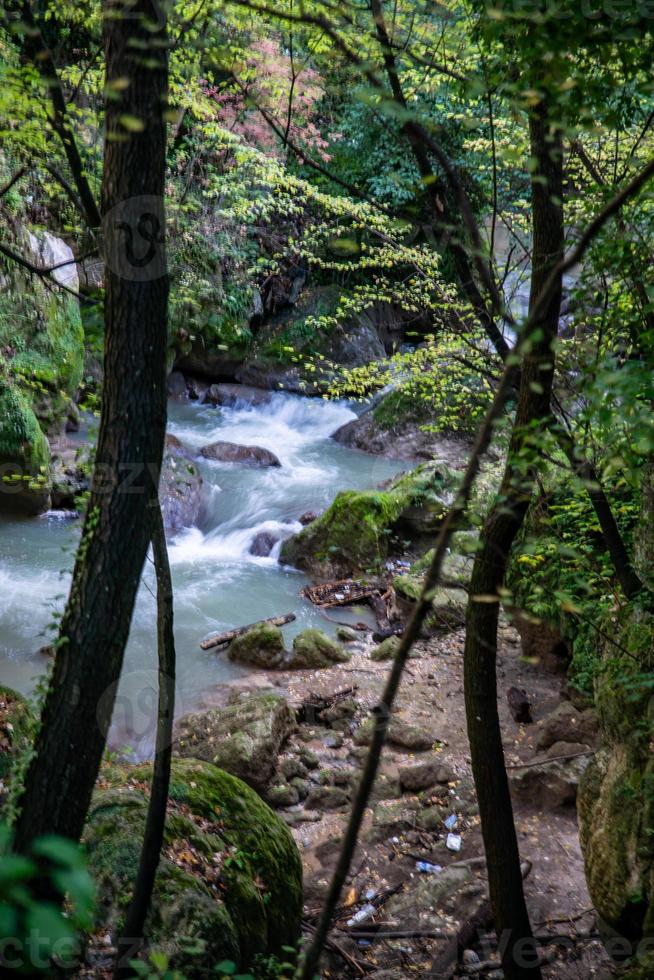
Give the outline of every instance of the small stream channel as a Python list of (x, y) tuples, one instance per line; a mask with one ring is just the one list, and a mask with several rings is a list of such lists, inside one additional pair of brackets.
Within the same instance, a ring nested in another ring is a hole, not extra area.
[[(278, 565), (278, 545), (269, 558), (253, 557), (248, 549), (259, 530), (287, 536), (301, 527), (296, 518), (306, 510), (322, 511), (339, 489), (373, 487), (402, 469), (404, 465), (341, 447), (329, 436), (355, 415), (348, 405), (275, 392), (267, 404), (216, 408), (190, 402), (169, 404), (169, 430), (191, 450), (220, 439), (271, 449), (280, 459), (282, 467), (257, 470), (199, 459), (204, 482), (205, 508), (199, 525), (171, 535), (169, 549), (174, 585), (175, 628), (178, 660), (177, 716), (195, 708), (222, 683), (248, 674), (215, 651), (203, 652), (198, 643), (207, 633), (294, 611), (298, 620), (283, 629), (288, 643), (296, 632), (310, 625), (333, 631), (325, 617), (297, 593), (307, 579), (298, 572)], [(39, 650), (52, 636), (48, 627), (65, 602), (80, 527), (78, 521), (68, 521), (52, 512), (36, 520), (0, 519), (0, 682), (30, 694), (47, 665)], [(156, 709), (156, 617), (154, 572), (148, 560), (136, 604), (110, 741), (117, 749), (129, 745), (139, 758), (150, 754)]]

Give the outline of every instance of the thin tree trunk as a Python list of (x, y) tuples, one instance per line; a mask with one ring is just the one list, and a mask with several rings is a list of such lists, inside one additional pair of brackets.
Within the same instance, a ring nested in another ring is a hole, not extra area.
[(157, 499), (152, 516), (152, 545), (157, 584), (157, 625), (159, 693), (155, 753), (149, 803), (137, 877), (122, 933), (117, 943), (117, 954), (114, 979), (121, 980), (134, 974), (128, 962), (137, 955), (143, 943), (145, 921), (149, 909), (164, 836), (171, 766), (175, 692), (176, 657), (173, 627), (173, 590), (166, 541), (161, 511)]
[(50, 119), (53, 128), (60, 139), (79, 195), (82, 211), (91, 229), (97, 228), (101, 223), (100, 213), (89, 185), (87, 176), (71, 126), (63, 91), (52, 55), (35, 18), (30, 0), (8, 0), (4, 7), (5, 15), (3, 19), (12, 32), (20, 36), (23, 55), (37, 70), (49, 93), (51, 110)]
[[(551, 417), (550, 404), (554, 367), (553, 343), (557, 333), (561, 298), (561, 275), (535, 324), (535, 341), (523, 358), (517, 410), (508, 459), (498, 499), (484, 527), (472, 574), (466, 624), (464, 667), (466, 713), (474, 779), (479, 805), (488, 871), (490, 896), (505, 975), (511, 980), (541, 976), (523, 891), (518, 844), (506, 771), (497, 703), (496, 659), (499, 594), (504, 581), (510, 549), (524, 519), (534, 485), (534, 465), (538, 452), (537, 439)], [(532, 307), (563, 255), (564, 235), (562, 204), (562, 155), (560, 141), (549, 133), (547, 110), (543, 102), (533, 113), (530, 123), (531, 150), (537, 166), (532, 183), (533, 244), (534, 248), (531, 290)]]
[[(16, 849), (26, 850), (34, 838), (44, 833), (56, 833), (76, 840), (80, 838), (106, 740), (142, 567), (151, 535), (150, 506), (159, 481), (166, 420), (165, 392), (168, 284), (164, 244), (165, 109), (167, 94), (167, 62), (165, 16), (155, 2), (136, 0), (125, 19), (117, 15), (122, 8), (108, 0), (105, 4), (106, 83), (114, 97), (107, 100), (102, 203), (106, 243), (105, 346), (102, 412), (92, 490), (69, 595), (56, 644), (57, 655), (32, 762), (27, 773), (16, 829)], [(115, 82), (127, 78), (131, 81), (126, 87)]]

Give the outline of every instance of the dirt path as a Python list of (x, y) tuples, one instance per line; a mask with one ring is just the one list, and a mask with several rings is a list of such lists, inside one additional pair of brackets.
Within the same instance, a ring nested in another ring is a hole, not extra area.
[[(458, 975), (434, 967), (452, 945), (452, 937), (486, 900), (483, 852), (465, 728), (462, 672), (463, 630), (421, 642), (403, 680), (393, 727), (393, 742), (385, 747), (375, 798), (368, 812), (342, 908), (331, 936), (340, 949), (330, 951), (326, 977), (371, 976), (379, 980), (460, 975), (501, 976), (491, 962), (480, 970), (481, 963), (497, 955), (484, 930), (465, 940), (467, 968), (460, 966)], [(533, 926), (539, 935), (555, 934), (561, 938), (549, 947), (553, 960), (543, 971), (550, 978), (608, 978), (613, 974), (600, 942), (587, 938), (597, 927), (586, 887), (573, 802), (560, 805), (560, 784), (536, 786), (537, 767), (516, 768), (533, 760), (542, 723), (562, 701), (563, 680), (522, 659), (518, 634), (505, 623), (501, 628), (498, 668), (499, 702), (507, 762), (514, 780), (528, 771), (527, 798), (516, 796), (515, 811), (522, 859), (532, 866), (525, 885)], [(388, 665), (370, 660), (371, 642), (349, 644), (353, 656), (348, 664), (315, 672), (269, 673), (266, 679), (299, 706), (311, 694), (326, 696), (356, 685), (356, 691), (313, 724), (302, 724), (285, 753), (287, 772), (293, 773), (293, 759), (308, 762), (297, 782), (305, 801), (279, 810), (292, 828), (304, 861), (308, 929), (316, 917), (338, 854), (350, 798), (365, 753), (361, 725), (377, 700)], [(532, 706), (534, 724), (516, 724), (507, 705), (506, 691), (513, 686), (524, 689)], [(449, 843), (459, 851), (448, 849), (448, 816), (454, 836)], [(555, 765), (581, 768), (583, 759)], [(433, 865), (421, 873), (417, 861)]]

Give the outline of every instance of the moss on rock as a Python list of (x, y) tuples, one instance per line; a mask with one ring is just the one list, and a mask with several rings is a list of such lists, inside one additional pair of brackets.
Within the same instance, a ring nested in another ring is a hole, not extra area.
[(276, 771), (278, 755), (283, 743), (296, 727), (295, 716), (286, 699), (279, 694), (264, 693), (242, 693), (234, 696), (226, 706), (184, 716), (177, 724), (175, 750), (179, 756), (196, 758), (210, 762), (242, 779), (260, 792), (265, 792)]
[(49, 471), (50, 453), (48, 444), (37, 419), (25, 396), (7, 379), (0, 378), (0, 462), (1, 472), (0, 495), (0, 511), (32, 513), (38, 513), (47, 507), (49, 498)]
[(400, 544), (405, 536), (413, 537), (434, 529), (443, 517), (446, 507), (446, 497), (456, 484), (457, 476), (439, 464), (424, 464), (415, 470), (398, 478), (386, 490), (368, 491), (342, 491), (324, 513), (300, 532), (282, 544), (280, 561), (306, 570), (315, 575), (329, 578), (377, 568), (387, 557), (394, 541)]
[(294, 638), (293, 649), (289, 666), (300, 669), (317, 669), (331, 666), (336, 663), (341, 663), (349, 660), (349, 656), (338, 642), (334, 640), (318, 629), (312, 628), (303, 631)]
[[(187, 758), (173, 762), (164, 847), (156, 878), (153, 900), (146, 926), (146, 935), (150, 951), (161, 951), (169, 957), (171, 967), (195, 977), (208, 977), (219, 960), (232, 959), (245, 968), (258, 954), (281, 951), (281, 947), (298, 941), (302, 906), (302, 873), (299, 855), (289, 831), (257, 794), (241, 781), (207, 763)], [(104, 772), (90, 808), (84, 838), (89, 864), (100, 893), (98, 926), (116, 932), (125, 913), (136, 874), (147, 807), (147, 794), (151, 773), (150, 765), (112, 767)]]
[(281, 628), (262, 623), (250, 629), (245, 633), (231, 642), (228, 648), (228, 657), (233, 661), (263, 668), (272, 668), (280, 666), (285, 653), (284, 640)]

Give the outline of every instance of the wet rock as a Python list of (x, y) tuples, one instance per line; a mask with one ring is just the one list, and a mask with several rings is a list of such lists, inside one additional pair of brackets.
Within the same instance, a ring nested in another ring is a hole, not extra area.
[(410, 792), (418, 792), (438, 784), (444, 784), (456, 780), (456, 774), (450, 767), (437, 760), (433, 760), (413, 765), (399, 767), (399, 779), (403, 790)]
[(77, 510), (79, 497), (90, 489), (90, 467), (88, 450), (79, 452), (71, 449), (64, 449), (53, 456), (52, 469), (51, 505), (55, 509)]
[(261, 447), (241, 445), (225, 441), (218, 441), (200, 449), (200, 455), (210, 460), (231, 463), (239, 464), (245, 467), (256, 468), (280, 467), (281, 463), (275, 454)]
[(468, 444), (464, 438), (426, 431), (424, 427), (429, 418), (419, 418), (420, 407), (415, 398), (405, 399), (400, 391), (392, 391), (358, 418), (345, 424), (333, 434), (333, 438), (342, 445), (376, 455), (384, 456), (390, 459), (411, 460), (418, 458), (439, 459), (455, 467), (464, 466), (467, 456)]
[(539, 733), (537, 741), (537, 748), (542, 751), (547, 749), (556, 742), (583, 743), (589, 745), (595, 745), (599, 726), (597, 712), (591, 708), (581, 712), (570, 702), (563, 702), (546, 718), (539, 724)]
[(337, 638), (342, 642), (348, 643), (357, 641), (359, 638), (359, 634), (352, 628), (345, 626), (339, 626), (336, 631)]
[(167, 434), (159, 488), (164, 526), (170, 530), (196, 525), (200, 516), (203, 502), (203, 479), (189, 452), (175, 436)]
[(261, 792), (265, 791), (276, 771), (278, 755), (283, 744), (296, 727), (294, 714), (285, 698), (275, 693), (246, 693), (237, 694), (226, 706), (185, 716), (176, 724), (174, 750), (179, 756), (196, 758), (211, 762), (245, 781)]
[(373, 649), (370, 654), (371, 660), (379, 662), (394, 659), (400, 644), (400, 638), (397, 636), (390, 636)]
[(214, 383), (208, 387), (202, 398), (202, 403), (217, 406), (240, 407), (257, 407), (269, 403), (272, 397), (270, 391), (248, 385), (229, 383)]
[(266, 800), (269, 805), (275, 808), (282, 808), (296, 805), (300, 799), (297, 788), (287, 783), (280, 783), (272, 785), (267, 791)]
[(525, 690), (515, 687), (511, 687), (507, 692), (507, 699), (510, 711), (513, 718), (517, 723), (526, 724), (530, 724), (534, 722), (531, 714), (531, 706)]
[(168, 377), (167, 382), (167, 393), (169, 397), (179, 401), (187, 398), (187, 386), (185, 376), (179, 371), (173, 370)]
[(227, 648), (228, 657), (232, 661), (266, 669), (272, 669), (281, 666), (285, 653), (283, 634), (280, 628), (262, 623), (254, 627), (232, 641)]
[(332, 666), (336, 663), (342, 663), (349, 660), (349, 656), (343, 649), (340, 644), (318, 629), (309, 628), (296, 635), (293, 641), (293, 648), (286, 665), (294, 669), (318, 669)]
[[(392, 717), (389, 723), (386, 738), (387, 744), (415, 752), (426, 751), (432, 748), (437, 739), (427, 732), (396, 717)], [(376, 718), (368, 718), (360, 727), (355, 734), (354, 739), (356, 745), (367, 745), (371, 744)]]
[(261, 531), (255, 535), (249, 548), (249, 553), (257, 557), (268, 557), (271, 553), (275, 545), (279, 539), (277, 536), (265, 531)]
[(188, 396), (190, 400), (202, 401), (209, 387), (209, 382), (200, 378), (192, 377), (187, 377), (186, 379)]
[(445, 467), (437, 464), (425, 464), (395, 479), (385, 490), (341, 491), (326, 511), (301, 531), (284, 542), (279, 561), (305, 570), (318, 577), (337, 578), (374, 568), (387, 559), (392, 539), (408, 530), (405, 518), (415, 529), (419, 511), (424, 526), (439, 522), (446, 508), (444, 499), (457, 484), (459, 478)]
[(329, 810), (342, 809), (348, 805), (349, 799), (347, 792), (341, 787), (327, 785), (323, 786), (315, 786), (311, 788), (306, 799), (306, 808), (314, 810)]
[(304, 526), (306, 526), (310, 524), (317, 519), (319, 515), (312, 511), (305, 511), (298, 519), (299, 523)]
[(510, 771), (510, 784), (514, 795), (526, 803), (539, 809), (551, 809), (575, 803), (580, 779), (590, 760), (586, 757), (579, 757), (564, 761), (544, 761), (539, 764)]

